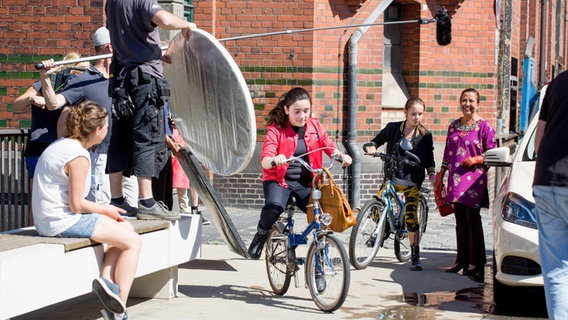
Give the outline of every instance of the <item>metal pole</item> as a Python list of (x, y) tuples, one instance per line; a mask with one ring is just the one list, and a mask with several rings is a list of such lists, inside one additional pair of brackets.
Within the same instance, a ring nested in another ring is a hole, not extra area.
[[(286, 30), (274, 32), (256, 34), (232, 37), (229, 38), (219, 39), (220, 42), (231, 41), (253, 38), (296, 33), (317, 31), (347, 28), (351, 28), (369, 26), (413, 23), (428, 24), (436, 21), (436, 19), (419, 19), (417, 20), (398, 21), (363, 24), (357, 24), (342, 26), (325, 27), (304, 29)], [(92, 56), (68, 60), (64, 60), (55, 62), (54, 66), (64, 65), (109, 58), (111, 58), (113, 54), (106, 54), (102, 55)], [(42, 63), (38, 63), (34, 65), (37, 70), (44, 68), (43, 67)], [(162, 46), (161, 50), (167, 50), (168, 46)]]

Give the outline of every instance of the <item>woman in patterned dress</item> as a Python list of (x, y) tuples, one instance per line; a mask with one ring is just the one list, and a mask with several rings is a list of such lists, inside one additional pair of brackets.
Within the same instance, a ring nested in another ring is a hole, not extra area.
[(448, 170), (447, 197), (449, 202), (453, 203), (456, 221), (457, 254), (454, 266), (448, 268), (445, 272), (456, 273), (463, 269), (463, 274), (472, 276), (475, 281), (484, 282), (484, 268), (486, 261), (484, 237), (480, 213), (481, 208), (489, 208), (487, 167), (483, 165), (484, 152), (496, 146), (495, 132), (487, 120), (483, 119), (478, 113), (479, 105), (479, 92), (471, 87), (463, 91), (460, 96), (460, 104), (463, 116), (457, 119), (450, 124), (448, 131), (441, 169), (436, 178), (435, 188), (442, 188), (444, 175)]

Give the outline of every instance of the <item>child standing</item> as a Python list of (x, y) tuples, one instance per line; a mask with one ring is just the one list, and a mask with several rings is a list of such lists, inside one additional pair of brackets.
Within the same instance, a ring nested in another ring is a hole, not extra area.
[[(180, 213), (201, 214), (202, 224), (206, 225), (210, 224), (210, 221), (204, 217), (199, 209), (199, 200), (198, 195), (194, 188), (192, 188), (188, 178), (180, 164), (177, 155), (181, 147), (186, 147), (185, 142), (177, 129), (173, 120), (171, 120), (172, 133), (173, 141), (171, 149), (174, 154), (172, 158), (173, 186), (177, 192), (178, 202), (180, 209)], [(189, 203), (191, 203), (191, 208), (189, 208)], [(188, 191), (189, 193), (189, 200), (188, 197)]]

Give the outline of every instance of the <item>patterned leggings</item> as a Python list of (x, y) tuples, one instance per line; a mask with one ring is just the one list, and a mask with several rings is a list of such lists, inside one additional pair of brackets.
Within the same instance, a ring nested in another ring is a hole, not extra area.
[(420, 195), (420, 189), (418, 185), (410, 186), (403, 186), (393, 185), (397, 192), (403, 192), (405, 197), (405, 210), (404, 218), (406, 225), (406, 229), (410, 232), (414, 232), (419, 230), (419, 225), (417, 212), (419, 203)]

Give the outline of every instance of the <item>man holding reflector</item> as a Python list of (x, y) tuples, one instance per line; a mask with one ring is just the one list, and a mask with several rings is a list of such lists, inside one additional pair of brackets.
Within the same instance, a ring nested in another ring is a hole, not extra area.
[(169, 96), (169, 87), (164, 77), (162, 60), (169, 63), (170, 59), (167, 53), (162, 57), (158, 27), (171, 30), (181, 30), (185, 38), (189, 38), (191, 29), (195, 29), (196, 25), (180, 18), (166, 11), (159, 5), (157, 0), (128, 1), (124, 0), (109, 0), (106, 5), (107, 27), (110, 31), (111, 41), (114, 49), (112, 70), (113, 74), (109, 90), (113, 98), (113, 130), (108, 155), (108, 167), (110, 175), (112, 198), (116, 199), (122, 196), (120, 186), (121, 176), (133, 174), (137, 176), (139, 189), (138, 219), (163, 219), (172, 221), (179, 219), (179, 213), (167, 210), (163, 204), (154, 200), (152, 190), (152, 177), (156, 177), (167, 160), (163, 111), (163, 107)]

